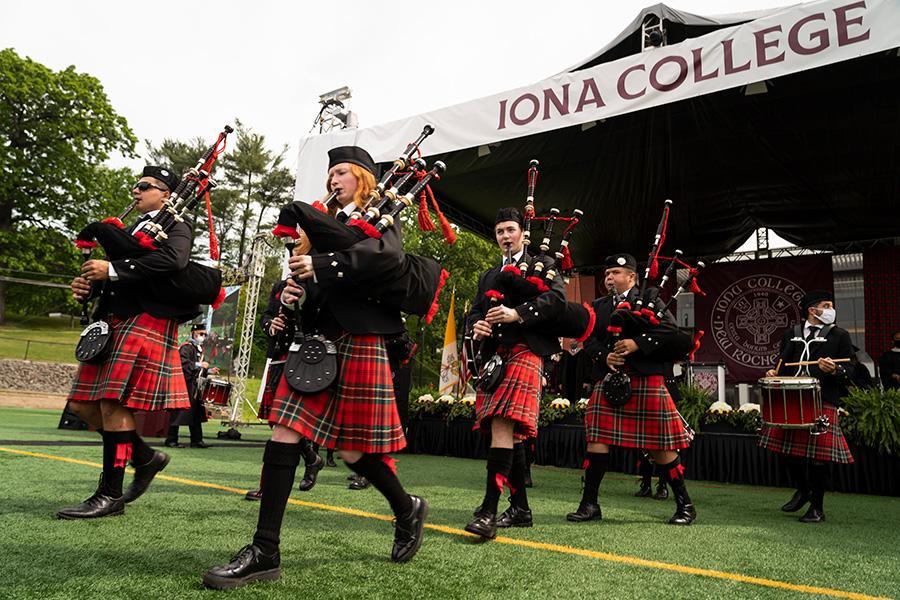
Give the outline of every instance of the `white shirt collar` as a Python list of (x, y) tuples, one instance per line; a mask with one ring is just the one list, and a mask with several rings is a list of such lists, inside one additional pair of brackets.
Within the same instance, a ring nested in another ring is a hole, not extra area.
[(350, 202), (344, 207), (339, 211), (342, 212), (349, 218), (349, 217), (354, 211), (357, 207), (355, 203), (354, 202)]
[[(523, 245), (523, 248), (516, 254), (512, 255), (512, 265), (516, 265), (520, 262), (521, 258), (524, 253), (525, 249)], [(506, 259), (505, 253), (502, 258), (501, 263), (505, 263)]]
[(155, 217), (160, 211), (160, 209), (156, 209), (148, 212), (141, 216), (142, 219), (151, 219)]

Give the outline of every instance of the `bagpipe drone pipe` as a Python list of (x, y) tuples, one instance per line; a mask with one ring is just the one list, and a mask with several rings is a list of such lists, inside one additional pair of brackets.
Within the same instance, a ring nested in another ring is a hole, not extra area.
[[(183, 177), (164, 203), (163, 208), (139, 230), (133, 233), (126, 230), (122, 221), (134, 208), (136, 201), (119, 216), (88, 224), (76, 236), (75, 244), (82, 252), (84, 260), (88, 260), (93, 249), (100, 245), (104, 251), (108, 260), (134, 259), (156, 252), (168, 252), (165, 242), (173, 225), (184, 221), (202, 199), (206, 200), (210, 229), (210, 254), (214, 261), (218, 259), (218, 247), (212, 223), (209, 193), (216, 185), (210, 176), (214, 163), (225, 147), (227, 135), (234, 130), (226, 125), (215, 142)], [(224, 297), (221, 272), (217, 269), (190, 260), (186, 266), (175, 273), (150, 279), (147, 288), (149, 293), (170, 305), (189, 307), (200, 304), (218, 305)], [(85, 324), (87, 313), (87, 300), (81, 321)]]

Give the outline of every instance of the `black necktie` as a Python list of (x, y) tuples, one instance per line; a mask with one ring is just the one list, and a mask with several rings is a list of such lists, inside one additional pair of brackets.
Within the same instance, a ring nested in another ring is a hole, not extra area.
[(820, 329), (821, 328), (814, 326), (809, 327), (809, 332), (806, 338), (806, 341), (810, 341), (815, 338)]
[(131, 232), (133, 233), (142, 227), (143, 223), (150, 220), (152, 218), (148, 214), (144, 214), (141, 218), (137, 220), (133, 226), (132, 225)]
[(339, 222), (344, 223), (348, 221), (349, 217), (345, 212), (341, 211), (337, 213), (336, 218)]

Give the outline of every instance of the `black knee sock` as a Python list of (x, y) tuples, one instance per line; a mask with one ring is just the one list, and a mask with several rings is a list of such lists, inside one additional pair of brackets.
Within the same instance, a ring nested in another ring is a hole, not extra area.
[(482, 504), (482, 508), (487, 511), (496, 514), (499, 499), (502, 493), (503, 485), (509, 485), (509, 477), (513, 462), (514, 450), (512, 449), (491, 447), (488, 452), (487, 463), (487, 475), (485, 495)]
[(261, 482), (262, 495), (256, 532), (252, 542), (265, 554), (271, 555), (277, 551), (280, 543), (280, 531), (286, 506), (294, 480), (296, 469), (300, 460), (300, 449), (298, 444), (281, 443), (270, 440), (267, 444), (264, 455)]
[(691, 504), (692, 502), (686, 488), (684, 475), (685, 469), (681, 462), (680, 456), (676, 456), (675, 460), (667, 464), (659, 466), (663, 478), (671, 487), (677, 501), (683, 504)]
[(310, 443), (310, 441), (304, 438), (301, 438), (299, 445), (304, 464), (309, 465), (314, 463), (318, 457), (317, 451), (312, 450), (314, 445)]
[(588, 452), (585, 461), (584, 490), (583, 492), (582, 503), (598, 504), (598, 497), (600, 485), (609, 465), (609, 453), (596, 453)]
[(528, 465), (525, 443), (515, 443), (513, 450), (513, 458), (510, 472), (509, 473), (509, 485), (511, 492), (511, 504), (517, 507), (525, 510), (529, 510), (525, 482), (525, 477)]
[(122, 491), (125, 468), (132, 455), (131, 431), (103, 431), (103, 477), (105, 492), (110, 496), (117, 498), (122, 495)]
[(823, 502), (828, 476), (828, 465), (824, 463), (811, 463), (809, 466), (809, 478), (810, 500), (811, 506), (819, 511), (823, 511)]
[(642, 485), (648, 487), (651, 485), (651, 481), (654, 469), (654, 464), (648, 455), (642, 453), (638, 460), (638, 469)]
[(328, 448), (326, 454), (326, 459), (329, 460), (334, 461), (334, 449), (332, 448)]
[(399, 517), (408, 515), (412, 508), (412, 502), (399, 480), (393, 466), (393, 459), (383, 454), (365, 454), (355, 463), (348, 463), (349, 467), (360, 476), (366, 478), (388, 501), (394, 514)]
[(810, 480), (808, 468), (809, 464), (807, 460), (803, 458), (793, 457), (788, 457), (787, 467), (793, 481), (799, 491), (806, 495), (810, 495)]
[(154, 450), (138, 435), (136, 431), (131, 431), (130, 439), (132, 447), (132, 453), (131, 458), (133, 466), (143, 466), (150, 462), (154, 455)]

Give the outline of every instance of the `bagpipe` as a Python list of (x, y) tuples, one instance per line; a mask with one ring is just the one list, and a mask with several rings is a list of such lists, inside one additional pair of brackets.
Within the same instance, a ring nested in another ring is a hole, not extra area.
[[(108, 261), (139, 258), (155, 252), (168, 237), (168, 232), (178, 223), (182, 223), (201, 201), (205, 199), (210, 228), (210, 255), (215, 261), (220, 257), (213, 227), (209, 193), (217, 184), (210, 176), (217, 158), (225, 149), (227, 135), (234, 131), (227, 124), (212, 146), (203, 154), (194, 167), (188, 170), (163, 204), (159, 212), (138, 230), (131, 232), (125, 228), (123, 221), (136, 207), (136, 200), (120, 215), (89, 224), (76, 235), (75, 246), (81, 250), (83, 261), (89, 260), (92, 252), (98, 245), (102, 247)], [(189, 260), (186, 267), (172, 274), (149, 279), (146, 292), (168, 304), (189, 310), (200, 304), (210, 304), (217, 308), (224, 298), (221, 270)], [(75, 356), (82, 362), (99, 359), (109, 339), (109, 325), (100, 319), (83, 331)], [(84, 300), (81, 319), (82, 325), (89, 325), (88, 310), (90, 296)]]
[(397, 265), (387, 276), (353, 281), (353, 285), (364, 286), (368, 296), (379, 301), (385, 306), (423, 317), (426, 324), (431, 322), (438, 309), (438, 296), (449, 274), (438, 262), (430, 258), (409, 254), (403, 251), (401, 238), (394, 226), (403, 210), (412, 205), (418, 197), (430, 192), (429, 181), (439, 179), (447, 167), (440, 161), (436, 161), (430, 170), (425, 171), (426, 165), (422, 158), (412, 159), (422, 141), (435, 130), (430, 126), (426, 126), (419, 138), (410, 144), (381, 178), (366, 200), (364, 207), (359, 207), (344, 224), (328, 214), (326, 204), (337, 196), (333, 193), (323, 201), (309, 203), (294, 201), (281, 209), (273, 234), (289, 244), (299, 236), (297, 228), (302, 228), (317, 253), (337, 252), (347, 250), (361, 242), (374, 239), (385, 259), (395, 261)]
[[(550, 290), (553, 281), (560, 275), (567, 281), (574, 268), (569, 247), (575, 228), (585, 214), (579, 209), (574, 209), (570, 217), (561, 217), (559, 209), (552, 207), (547, 216), (537, 216), (535, 212), (535, 192), (539, 167), (538, 160), (531, 160), (527, 174), (527, 190), (524, 214), (523, 233), (524, 251), (518, 265), (508, 264), (501, 269), (494, 288), (485, 292), (493, 306), (501, 304), (513, 307), (518, 306)], [(555, 314), (548, 315), (548, 319), (534, 327), (534, 331), (547, 335), (574, 338), (579, 342), (585, 341), (593, 329), (596, 317), (590, 303), (565, 302)], [(502, 373), (502, 359), (496, 352), (496, 338), (492, 336), (483, 340), (477, 351), (472, 355), (471, 372), (478, 373), (477, 382), (482, 391), (490, 392), (499, 382), (497, 373)], [(543, 223), (542, 238), (533, 259), (528, 261), (533, 223)], [(551, 255), (551, 246), (557, 222), (565, 225), (558, 249)], [(487, 362), (482, 362), (487, 355), (491, 355)], [(507, 248), (507, 253), (511, 258), (511, 250)]]
[[(608, 351), (613, 352), (617, 342), (623, 339), (633, 339), (650, 329), (661, 325), (665, 319), (668, 309), (679, 296), (687, 291), (703, 294), (697, 283), (697, 276), (706, 263), (699, 261), (693, 266), (681, 260), (682, 252), (676, 249), (672, 257), (663, 257), (660, 253), (665, 242), (672, 200), (667, 199), (664, 204), (662, 215), (652, 242), (644, 274), (639, 284), (638, 294), (633, 303), (624, 300), (614, 307), (607, 330), (609, 337)], [(631, 383), (629, 375), (621, 368), (607, 374), (602, 383), (604, 393), (609, 405), (622, 406), (631, 398)], [(698, 331), (697, 336), (686, 344), (673, 344), (670, 355), (661, 358), (675, 361), (697, 350), (703, 331)], [(668, 300), (663, 301), (660, 294), (675, 273), (677, 266), (687, 269), (687, 275)], [(670, 261), (657, 284), (649, 284), (659, 276), (659, 263), (662, 259)], [(689, 347), (692, 342), (694, 347)]]

